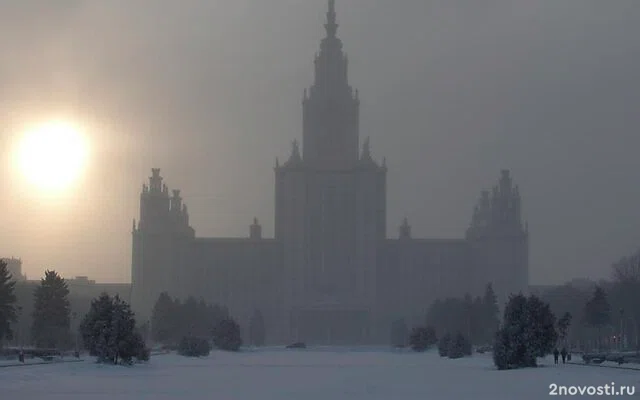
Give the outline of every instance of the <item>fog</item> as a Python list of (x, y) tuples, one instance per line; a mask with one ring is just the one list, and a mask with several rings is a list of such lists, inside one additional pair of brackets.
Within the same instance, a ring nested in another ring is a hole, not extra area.
[[(165, 0), (65, 0), (0, 0), (0, 106), (3, 158), (9, 160), (10, 145), (24, 123), (59, 114), (86, 123), (94, 154), (81, 186), (59, 198), (43, 198), (20, 186), (12, 168), (3, 168), (0, 254), (21, 257), (28, 277), (39, 277), (46, 268), (54, 268), (65, 276), (86, 275), (100, 281), (126, 282), (131, 278), (131, 221), (138, 216), (139, 193), (152, 167), (160, 167), (169, 187), (181, 189), (198, 236), (247, 236), (253, 216), (260, 218), (266, 236), (273, 236), (274, 160), (288, 156), (291, 140), (301, 137), (301, 97), (313, 77), (313, 56), (323, 35), (325, 1), (263, 0), (191, 0), (184, 2)], [(395, 237), (401, 220), (408, 216), (415, 237), (462, 237), (480, 191), (496, 183), (501, 168), (509, 168), (522, 193), (525, 218), (529, 221), (531, 283), (558, 283), (575, 277), (608, 278), (612, 261), (635, 250), (640, 242), (638, 171), (640, 72), (640, 4), (634, 0), (607, 2), (591, 0), (489, 0), (477, 3), (459, 0), (343, 0), (337, 2), (339, 33), (350, 59), (350, 83), (361, 91), (361, 138), (370, 137), (375, 158), (388, 160), (388, 234)]]

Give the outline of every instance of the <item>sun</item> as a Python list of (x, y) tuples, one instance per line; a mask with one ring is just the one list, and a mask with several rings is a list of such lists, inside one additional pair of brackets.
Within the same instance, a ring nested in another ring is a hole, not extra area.
[(46, 192), (51, 193), (64, 191), (77, 182), (86, 168), (89, 152), (88, 144), (80, 128), (69, 122), (56, 120), (47, 122), (27, 130), (19, 142), (15, 154), (16, 166), (28, 183)]

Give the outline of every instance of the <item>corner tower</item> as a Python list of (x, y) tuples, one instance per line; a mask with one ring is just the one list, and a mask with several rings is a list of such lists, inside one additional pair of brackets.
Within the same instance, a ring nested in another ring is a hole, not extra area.
[(140, 196), (140, 214), (138, 224), (134, 219), (132, 230), (132, 287), (131, 300), (134, 310), (144, 318), (150, 317), (150, 313), (160, 293), (164, 291), (171, 291), (171, 296), (180, 296), (189, 283), (184, 271), (190, 242), (195, 236), (195, 232), (189, 225), (189, 218), (187, 208), (182, 202), (179, 190), (173, 190), (171, 197), (168, 188), (164, 183), (159, 168), (154, 168), (148, 184), (143, 184)]
[[(520, 188), (515, 185), (508, 170), (502, 170), (499, 182), (491, 191), (487, 190), (483, 191), (473, 213), (471, 224), (466, 233), (466, 237), (470, 244), (476, 268), (474, 280), (479, 286), (492, 282), (501, 307), (512, 293), (527, 292), (529, 283), (529, 269), (528, 260), (529, 234), (527, 225), (522, 219)], [(480, 292), (481, 288), (477, 286), (476, 291)]]

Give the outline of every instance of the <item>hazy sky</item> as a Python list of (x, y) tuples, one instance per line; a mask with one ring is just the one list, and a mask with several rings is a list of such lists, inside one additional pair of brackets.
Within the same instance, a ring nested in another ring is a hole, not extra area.
[[(246, 236), (253, 217), (257, 215), (269, 237), (273, 231), (273, 166), (278, 155), (282, 161), (288, 155), (291, 140), (301, 137), (301, 97), (313, 77), (313, 57), (323, 33), (326, 0), (56, 0), (0, 0), (0, 122), (4, 160), (22, 124), (62, 115), (87, 124), (94, 155), (81, 188), (56, 201), (25, 192), (11, 168), (3, 168), (0, 254), (22, 257), (29, 278), (40, 276), (45, 268), (54, 268), (66, 276), (87, 275), (100, 281), (129, 281), (132, 219), (138, 217), (138, 194), (152, 167), (160, 167), (170, 188), (181, 188), (198, 236)], [(396, 237), (396, 226), (407, 215), (416, 237), (462, 237), (479, 192), (497, 182), (500, 168), (510, 168), (522, 191), (524, 212), (530, 227), (532, 283), (552, 283), (583, 276), (598, 278), (610, 275), (610, 263), (640, 246), (640, 41), (640, 3), (636, 0), (473, 0), (337, 0), (339, 32), (350, 58), (350, 79), (361, 95), (361, 137), (370, 136), (375, 157), (388, 157), (388, 233)]]

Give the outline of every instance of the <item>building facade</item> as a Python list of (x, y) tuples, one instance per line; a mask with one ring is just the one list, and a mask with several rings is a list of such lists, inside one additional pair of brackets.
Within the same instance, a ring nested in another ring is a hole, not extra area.
[(160, 293), (166, 291), (177, 297), (195, 296), (227, 306), (243, 327), (257, 308), (265, 317), (270, 342), (297, 341), (332, 344), (387, 343), (391, 322), (401, 317), (415, 324), (422, 321), (431, 302), (438, 298), (480, 293), (488, 282), (492, 282), (501, 300), (513, 292), (525, 291), (528, 285), (528, 231), (522, 223), (519, 192), (506, 169), (493, 191), (482, 193), (465, 237), (458, 239), (418, 239), (412, 237), (409, 221), (402, 221), (397, 238), (387, 238), (386, 164), (372, 158), (369, 140), (359, 140), (359, 94), (348, 82), (348, 61), (338, 37), (334, 0), (329, 0), (325, 36), (315, 59), (315, 79), (311, 87), (304, 91), (302, 103), (303, 118), (302, 147), (294, 140), (288, 160), (275, 166), (275, 238), (263, 238), (258, 219), (253, 221), (247, 238), (198, 238), (189, 224), (188, 212), (177, 189), (169, 192), (157, 168), (141, 190), (139, 222), (133, 222), (132, 280), (132, 303), (137, 312), (148, 317)]
[(19, 258), (10, 257), (12, 258), (1, 258), (0, 260), (6, 263), (8, 271), (11, 275), (12, 279), (16, 281), (24, 281), (28, 278), (22, 272), (22, 260)]

